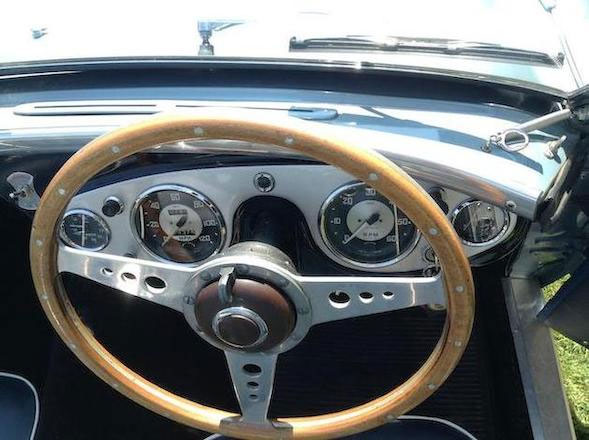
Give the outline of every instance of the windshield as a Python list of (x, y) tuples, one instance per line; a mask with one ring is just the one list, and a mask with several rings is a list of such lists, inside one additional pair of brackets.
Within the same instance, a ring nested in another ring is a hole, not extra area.
[[(564, 52), (559, 33), (550, 14), (535, 0), (458, 0), (450, 2), (412, 0), (406, 3), (365, 0), (352, 7), (345, 2), (335, 0), (283, 2), (217, 0), (213, 1), (142, 2), (104, 0), (98, 2), (34, 1), (17, 1), (5, 12), (0, 34), (0, 63), (8, 63), (47, 60), (146, 57), (233, 57), (259, 59), (283, 59), (366, 62), (395, 66), (409, 66), (486, 75), (536, 83), (564, 90), (576, 89)], [(569, 9), (570, 14), (588, 23), (589, 9), (588, 2), (579, 1), (579, 7)], [(292, 45), (293, 39), (303, 44)]]

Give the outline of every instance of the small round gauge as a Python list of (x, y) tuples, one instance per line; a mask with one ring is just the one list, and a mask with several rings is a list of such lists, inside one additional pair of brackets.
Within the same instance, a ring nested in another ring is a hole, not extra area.
[(479, 246), (488, 245), (497, 241), (506, 233), (509, 225), (509, 214), (503, 209), (488, 203), (477, 200), (471, 200), (461, 204), (454, 210), (452, 223), (459, 236), (465, 244), (472, 246)]
[(98, 215), (88, 210), (82, 209), (74, 209), (66, 213), (60, 225), (60, 238), (68, 245), (77, 248), (98, 251), (104, 248), (108, 245), (110, 238), (110, 231), (105, 221)]
[(416, 245), (419, 235), (414, 225), (403, 212), (372, 188), (363, 183), (354, 183), (344, 186), (336, 191), (325, 201), (321, 211), (320, 224), (322, 237), (326, 245), (340, 258), (349, 263), (362, 267), (380, 267), (392, 264), (407, 255)]
[(134, 227), (138, 237), (145, 247), (157, 256), (165, 259), (183, 263), (194, 263), (205, 259), (218, 252), (222, 246), (225, 236), (225, 229), (222, 217), (213, 203), (203, 195), (188, 188), (170, 185), (153, 188), (140, 196), (134, 207), (133, 216)]

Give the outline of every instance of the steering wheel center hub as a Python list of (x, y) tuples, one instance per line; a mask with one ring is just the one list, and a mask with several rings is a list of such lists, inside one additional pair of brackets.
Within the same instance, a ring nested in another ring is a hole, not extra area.
[(198, 292), (194, 306), (194, 313), (198, 326), (209, 340), (213, 340), (218, 344), (248, 351), (258, 351), (267, 350), (279, 344), (289, 336), (295, 326), (296, 315), (291, 303), (285, 295), (268, 282), (244, 278), (237, 278), (231, 283), (230, 293), (220, 294), (223, 289), (227, 290), (222, 278), (205, 286)]
[(183, 309), (184, 315), (189, 325), (205, 340), (218, 348), (250, 352), (279, 353), (286, 351), (300, 342), (308, 332), (312, 321), (310, 302), (300, 285), (292, 261), (282, 251), (268, 244), (257, 242), (243, 242), (234, 245), (208, 262), (200, 266), (194, 277), (193, 293), (185, 298)]

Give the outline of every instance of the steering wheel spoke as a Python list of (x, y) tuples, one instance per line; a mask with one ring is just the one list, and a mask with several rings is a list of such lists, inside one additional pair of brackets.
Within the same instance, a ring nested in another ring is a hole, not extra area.
[(188, 283), (194, 275), (194, 269), (171, 263), (156, 262), (72, 248), (64, 245), (60, 245), (58, 255), (58, 267), (59, 273), (72, 273), (134, 296), (168, 307), (181, 312), (182, 308), (182, 299)]
[(442, 274), (431, 277), (308, 277), (301, 277), (300, 282), (311, 303), (313, 325), (326, 322), (351, 318), (430, 304), (445, 305), (446, 301)]
[(250, 424), (261, 425), (272, 425), (267, 416), (273, 390), (277, 354), (254, 353), (231, 351), (225, 351), (226, 357), (234, 388), (241, 410), (240, 421)]

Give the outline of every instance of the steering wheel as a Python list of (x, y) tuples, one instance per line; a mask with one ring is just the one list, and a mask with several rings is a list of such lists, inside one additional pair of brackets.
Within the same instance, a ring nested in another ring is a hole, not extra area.
[[(159, 414), (195, 428), (239, 438), (326, 438), (348, 435), (370, 429), (390, 421), (415, 407), (439, 388), (459, 361), (470, 336), (474, 315), (474, 286), (469, 263), (454, 229), (438, 206), (416, 182), (396, 165), (361, 143), (347, 141), (330, 126), (252, 110), (224, 110), (204, 109), (187, 115), (160, 116), (116, 130), (92, 141), (78, 151), (64, 164), (45, 189), (33, 222), (30, 243), (31, 270), (38, 297), (49, 320), (63, 341), (88, 368), (112, 387), (134, 401)], [(429, 277), (347, 277), (343, 276), (313, 277), (298, 274), (290, 259), (278, 249), (262, 243), (239, 243), (195, 268), (173, 263), (155, 262), (69, 248), (58, 240), (58, 228), (70, 200), (90, 178), (116, 161), (154, 146), (189, 139), (226, 139), (274, 145), (298, 152), (339, 168), (365, 182), (399, 207), (425, 236), (439, 259), (440, 274)], [(444, 329), (431, 355), (407, 381), (382, 396), (362, 405), (338, 412), (307, 417), (268, 419), (267, 414), (272, 394), (276, 361), (279, 354), (297, 345), (312, 326), (320, 323), (395, 310), (425, 304), (445, 304), (447, 309)], [(237, 414), (205, 406), (178, 396), (141, 377), (105, 349), (82, 321), (68, 298), (60, 276), (62, 272), (74, 273), (179, 311), (199, 336), (224, 351), (241, 411)], [(147, 288), (145, 278), (155, 276), (165, 281), (167, 287), (157, 294)], [(343, 290), (350, 296), (346, 304), (331, 302), (329, 294)], [(367, 290), (376, 293), (369, 301), (359, 295)]]

